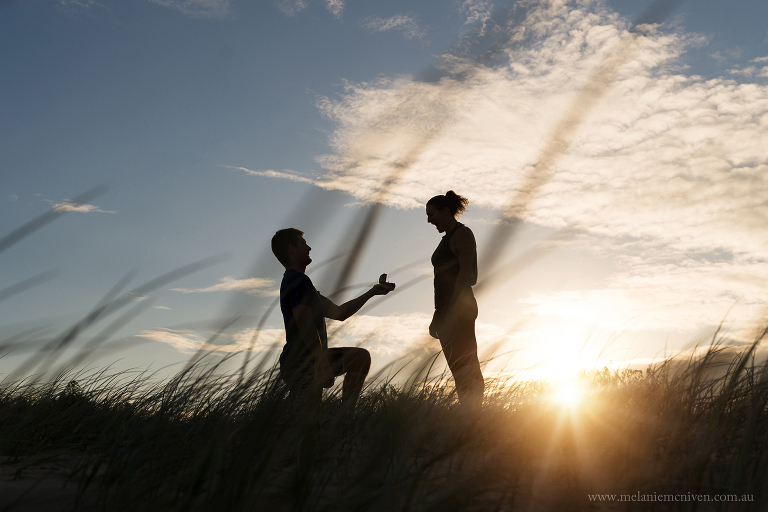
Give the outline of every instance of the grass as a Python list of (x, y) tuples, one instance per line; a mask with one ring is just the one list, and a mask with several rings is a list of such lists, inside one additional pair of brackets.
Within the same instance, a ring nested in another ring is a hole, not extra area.
[[(703, 355), (684, 364), (672, 359), (645, 370), (604, 370), (581, 373), (576, 381), (582, 395), (580, 405), (568, 408), (552, 399), (556, 384), (544, 381), (489, 380), (482, 411), (464, 410), (441, 374), (397, 387), (386, 381), (373, 382), (361, 396), (353, 416), (342, 416), (339, 395), (328, 392), (317, 422), (303, 422), (275, 371), (222, 374), (219, 367), (197, 362), (168, 381), (156, 382), (147, 374), (98, 370), (64, 373), (47, 382), (20, 380), (0, 384), (0, 452), (18, 473), (52, 458), (66, 458), (67, 507), (86, 510), (351, 510), (743, 510), (755, 510), (765, 505), (768, 476), (768, 366), (755, 364), (753, 354), (761, 335), (752, 347), (732, 358), (716, 340)], [(658, 501), (658, 496), (691, 494), (751, 496), (751, 501), (728, 502)], [(588, 494), (656, 495), (656, 502), (610, 502), (590, 500)]]

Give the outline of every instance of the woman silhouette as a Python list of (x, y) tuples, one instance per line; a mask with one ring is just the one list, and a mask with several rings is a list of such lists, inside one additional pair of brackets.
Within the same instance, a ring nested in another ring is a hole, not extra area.
[(477, 258), (475, 238), (471, 230), (455, 218), (466, 210), (468, 199), (449, 190), (445, 195), (439, 195), (432, 198), (426, 204), (427, 222), (436, 226), (438, 232), (445, 234), (431, 258), (434, 269), (434, 284), (435, 312), (429, 328), (430, 335), (439, 340), (453, 376), (460, 401), (465, 404), (481, 405), (484, 389), (484, 382), (478, 358), (474, 324), (478, 314), (478, 307), (471, 288), (477, 281)]

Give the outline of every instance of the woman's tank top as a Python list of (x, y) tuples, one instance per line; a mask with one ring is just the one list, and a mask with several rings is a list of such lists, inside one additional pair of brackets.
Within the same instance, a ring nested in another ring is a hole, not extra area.
[[(454, 291), (456, 279), (458, 275), (460, 266), (458, 257), (450, 250), (450, 240), (458, 228), (464, 226), (462, 223), (457, 223), (457, 225), (449, 232), (444, 235), (440, 243), (432, 255), (431, 260), (434, 270), (434, 297), (436, 310), (447, 310), (450, 304)], [(474, 259), (470, 273), (470, 285), (476, 284), (478, 272), (477, 269), (477, 252), (475, 251)]]

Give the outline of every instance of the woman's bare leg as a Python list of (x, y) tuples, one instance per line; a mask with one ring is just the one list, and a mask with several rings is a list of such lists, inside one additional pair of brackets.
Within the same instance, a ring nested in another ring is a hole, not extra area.
[(456, 322), (456, 331), (440, 338), (441, 344), (450, 369), (454, 378), (457, 394), (462, 404), (477, 407), (482, 405), (484, 390), (484, 380), (477, 353), (477, 345), (474, 327), (474, 319)]

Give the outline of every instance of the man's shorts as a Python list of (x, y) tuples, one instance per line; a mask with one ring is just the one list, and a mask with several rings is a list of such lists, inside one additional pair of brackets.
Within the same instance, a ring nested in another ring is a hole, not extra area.
[[(280, 375), (292, 393), (299, 393), (311, 387), (315, 378), (315, 356), (309, 355), (300, 359), (287, 357), (280, 363)], [(367, 350), (355, 347), (327, 348), (327, 355), (334, 377), (341, 376), (351, 369), (356, 361), (359, 365), (362, 358), (370, 362), (370, 356)]]

